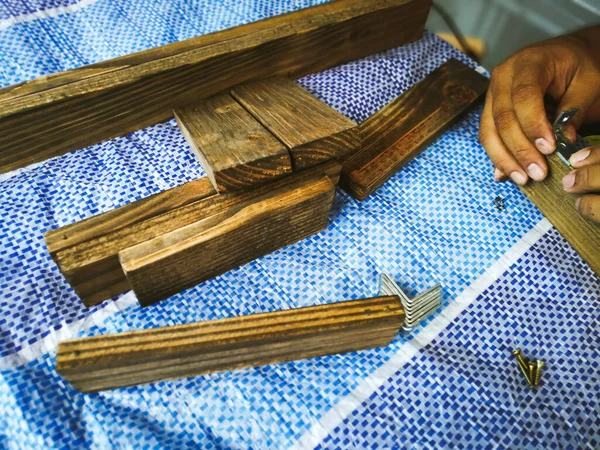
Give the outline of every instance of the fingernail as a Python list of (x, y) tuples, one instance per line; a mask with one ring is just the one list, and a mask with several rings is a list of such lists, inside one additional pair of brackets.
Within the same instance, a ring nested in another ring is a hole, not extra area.
[(535, 144), (538, 150), (542, 153), (546, 155), (548, 155), (552, 153), (555, 149), (554, 148), (546, 139), (542, 138), (539, 138), (535, 140)]
[(515, 171), (510, 174), (510, 178), (517, 184), (521, 185), (525, 185), (527, 182), (527, 176), (526, 176), (520, 172), (516, 171)]
[(497, 168), (495, 168), (493, 178), (494, 176), (495, 181), (500, 181), (503, 177), (503, 173)]
[(580, 162), (584, 160), (590, 155), (591, 151), (589, 148), (588, 149), (584, 149), (577, 152), (572, 155), (569, 160), (571, 164), (575, 164)]
[(578, 197), (576, 200), (575, 205), (577, 210), (579, 210), (580, 205), (581, 201), (581, 197)]
[(536, 181), (540, 181), (544, 179), (545, 177), (545, 173), (542, 168), (538, 165), (534, 163), (533, 163), (528, 166), (527, 171), (530, 177)]
[(573, 171), (565, 176), (562, 180), (563, 187), (565, 190), (571, 188), (575, 183), (575, 178), (576, 174), (575, 171)]

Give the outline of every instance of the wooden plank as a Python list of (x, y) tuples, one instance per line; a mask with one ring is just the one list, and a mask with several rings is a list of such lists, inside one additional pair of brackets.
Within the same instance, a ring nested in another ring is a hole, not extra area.
[[(164, 191), (101, 214), (96, 215), (84, 220), (46, 232), (44, 236), (46, 245), (50, 254), (54, 259), (58, 252), (79, 244), (122, 229), (213, 195), (217, 193), (208, 178), (201, 178)], [(319, 166), (316, 170), (327, 175), (331, 180), (333, 184), (338, 184), (340, 171), (340, 165), (333, 163), (327, 163)], [(309, 173), (317, 173), (313, 171)]]
[(300, 170), (330, 159), (342, 160), (357, 149), (360, 145), (360, 137), (358, 133), (358, 125), (318, 99), (294, 82), (282, 77), (275, 77), (234, 87), (231, 94), (263, 125), (287, 147), (290, 152), (294, 169)]
[(286, 148), (250, 114), (228, 94), (222, 94), (203, 101), (196, 105), (174, 110), (177, 122), (187, 141), (200, 161), (216, 190), (221, 193), (249, 189), (289, 174), (293, 171), (290, 156)]
[(314, 234), (325, 228), (329, 219), (329, 213), (335, 193), (335, 187), (326, 175), (315, 175), (308, 178), (301, 177), (291, 183), (275, 187), (272, 182), (260, 196), (253, 195), (250, 200), (220, 209), (218, 217), (209, 217), (119, 252), (121, 265), (141, 305), (145, 306), (161, 300), (278, 249)]
[(136, 54), (6, 89), (0, 95), (0, 129), (10, 131), (0, 134), (0, 173), (134, 131), (169, 118), (174, 108), (206, 98), (244, 82), (275, 75), (298, 77), (415, 40), (421, 37), (432, 0), (341, 0), (207, 36), (198, 37), (192, 41)]
[(80, 391), (91, 392), (169, 379), (244, 368), (379, 347), (388, 345), (404, 322), (404, 311), (397, 296), (386, 296), (237, 317), (212, 321), (79, 339), (59, 343), (55, 367), (59, 373)]
[(69, 225), (64, 226), (57, 229), (48, 231), (44, 236), (47, 248), (50, 254), (54, 258), (58, 252), (73, 246), (119, 230), (210, 196), (216, 194), (216, 190), (212, 186), (208, 178), (201, 178), (153, 195), (112, 210)]
[[(118, 255), (119, 251), (203, 219), (219, 214), (221, 210), (250, 200), (273, 188), (270, 184), (246, 193), (231, 193), (216, 195), (209, 180), (202, 178), (114, 210), (50, 232), (45, 235), (49, 251), (65, 277), (69, 282), (85, 305), (91, 306), (132, 289), (119, 263)], [(276, 187), (286, 186), (301, 178), (321, 174), (327, 175), (332, 183), (336, 183), (339, 176), (340, 166), (335, 163), (327, 163), (290, 176), (272, 183)]]
[(466, 109), (474, 104), (486, 92), (488, 79), (473, 69), (454, 59), (450, 59), (425, 78), (361, 124), (362, 148), (343, 163), (342, 175), (340, 184), (346, 191), (359, 200), (363, 200), (380, 186), (444, 132)]
[(600, 277), (600, 226), (584, 219), (580, 216), (575, 206), (576, 196), (565, 191), (562, 184), (562, 180), (571, 170), (560, 158), (556, 153), (547, 157), (549, 169), (549, 174), (546, 179), (540, 182), (531, 182), (520, 188), (527, 196), (541, 211), (561, 234), (571, 245), (596, 274)]

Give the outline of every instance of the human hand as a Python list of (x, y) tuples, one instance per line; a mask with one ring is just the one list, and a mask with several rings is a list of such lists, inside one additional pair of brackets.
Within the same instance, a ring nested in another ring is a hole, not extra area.
[[(527, 47), (510, 57), (493, 71), (480, 124), (480, 140), (494, 165), (494, 178), (502, 182), (509, 176), (516, 184), (525, 185), (530, 178), (537, 181), (543, 180), (549, 171), (544, 155), (554, 152), (556, 144), (552, 126), (546, 116), (546, 99), (557, 106), (556, 113), (573, 108), (581, 108), (565, 131), (567, 136), (574, 139), (576, 128), (584, 121), (600, 121), (600, 55), (597, 48), (592, 49), (590, 42), (595, 42), (600, 31), (598, 27), (586, 30), (591, 38), (586, 40), (584, 34), (561, 37)], [(596, 191), (600, 192), (597, 167), (593, 171), (589, 162), (587, 167), (576, 180), (588, 175), (595, 177)], [(597, 208), (597, 200), (583, 198), (579, 205), (581, 209)], [(580, 163), (591, 160), (589, 156)]]
[(580, 214), (587, 219), (600, 224), (600, 144), (580, 150), (570, 157), (570, 163), (575, 169), (564, 177), (562, 181), (564, 189), (569, 193), (578, 194), (585, 194), (577, 199), (576, 205)]

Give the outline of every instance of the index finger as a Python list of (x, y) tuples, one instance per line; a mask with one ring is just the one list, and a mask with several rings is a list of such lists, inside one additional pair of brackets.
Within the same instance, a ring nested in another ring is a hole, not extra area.
[(553, 78), (552, 65), (547, 63), (546, 58), (543, 53), (526, 51), (516, 60), (511, 95), (514, 111), (525, 135), (536, 147), (542, 153), (547, 155), (554, 151), (556, 144), (552, 127), (546, 116), (544, 101), (544, 95)]

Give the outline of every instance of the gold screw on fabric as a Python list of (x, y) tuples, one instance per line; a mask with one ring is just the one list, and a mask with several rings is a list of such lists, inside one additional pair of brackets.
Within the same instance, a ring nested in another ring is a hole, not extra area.
[(545, 366), (545, 362), (541, 360), (532, 360), (528, 361), (524, 359), (521, 353), (521, 349), (515, 349), (512, 353), (517, 359), (518, 366), (525, 378), (530, 388), (534, 389), (538, 387), (541, 379), (542, 368)]

